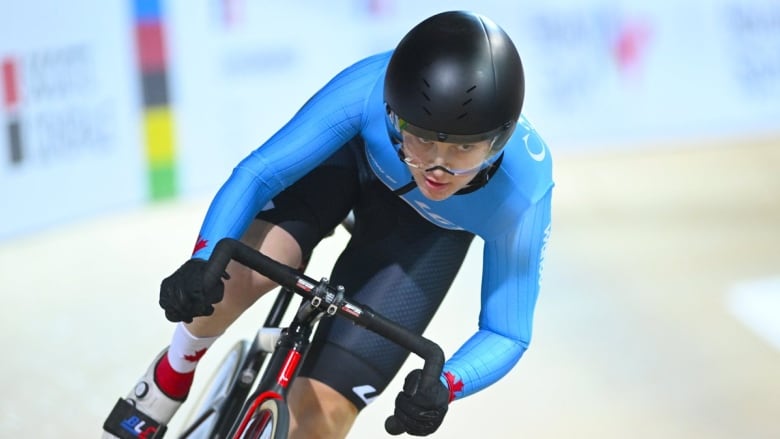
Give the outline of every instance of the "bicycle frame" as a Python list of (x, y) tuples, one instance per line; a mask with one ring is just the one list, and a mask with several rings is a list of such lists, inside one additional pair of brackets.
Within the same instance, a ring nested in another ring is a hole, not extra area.
[(286, 401), (289, 386), (298, 374), (299, 368), (309, 349), (311, 336), (315, 324), (324, 313), (311, 305), (311, 300), (305, 300), (301, 305), (293, 321), (289, 327), (283, 329), (266, 369), (256, 391), (249, 397), (243, 408), (240, 422), (236, 423), (227, 438), (240, 437), (244, 433), (253, 412), (265, 399), (273, 398)]
[[(247, 402), (247, 398), (255, 383), (262, 369), (269, 352), (261, 347), (258, 334), (255, 338), (239, 368), (238, 379), (229, 389), (224, 398), (217, 401), (208, 409), (186, 427), (184, 431), (180, 434), (179, 439), (185, 439), (189, 437), (211, 416), (217, 416), (212, 432), (214, 438), (227, 438), (236, 420)], [(291, 290), (281, 287), (276, 297), (263, 324), (262, 328), (275, 328), (280, 326), (294, 294)]]
[[(364, 305), (345, 299), (342, 286), (332, 287), (325, 278), (317, 282), (299, 271), (274, 261), (256, 250), (237, 240), (226, 238), (217, 243), (204, 274), (204, 285), (215, 285), (231, 259), (236, 261), (264, 275), (283, 287), (264, 326), (278, 327), (293, 293), (302, 296), (303, 300), (290, 325), (283, 329), (258, 386), (251, 396), (246, 398), (264, 362), (266, 353), (259, 345), (259, 337), (256, 338), (236, 381), (225, 398), (217, 402), (187, 429), (180, 438), (187, 438), (209, 416), (217, 414), (219, 426), (214, 430), (220, 432), (213, 438), (239, 438), (246, 430), (257, 408), (265, 401), (272, 399), (285, 402), (289, 386), (296, 377), (300, 366), (308, 351), (314, 326), (321, 317), (337, 315), (378, 334), (414, 353), (425, 360), (422, 370), (422, 384), (429, 385), (438, 380), (444, 363), (444, 353), (437, 344), (375, 313)], [(392, 434), (403, 433), (403, 426), (391, 415), (385, 423), (385, 429)], [(221, 435), (227, 426), (232, 426), (229, 436)]]

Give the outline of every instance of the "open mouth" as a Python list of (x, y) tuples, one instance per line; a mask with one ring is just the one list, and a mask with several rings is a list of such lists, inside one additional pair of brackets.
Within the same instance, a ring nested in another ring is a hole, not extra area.
[(426, 182), (429, 183), (427, 184), (434, 188), (441, 188), (447, 185), (447, 183), (439, 182), (436, 181), (429, 178), (426, 178)]

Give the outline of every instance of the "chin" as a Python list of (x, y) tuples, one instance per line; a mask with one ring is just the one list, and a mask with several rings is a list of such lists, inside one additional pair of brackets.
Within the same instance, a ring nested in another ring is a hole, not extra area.
[(424, 196), (428, 199), (434, 201), (441, 201), (445, 200), (453, 195), (453, 194), (448, 192), (446, 193), (430, 193), (423, 191), (421, 191)]

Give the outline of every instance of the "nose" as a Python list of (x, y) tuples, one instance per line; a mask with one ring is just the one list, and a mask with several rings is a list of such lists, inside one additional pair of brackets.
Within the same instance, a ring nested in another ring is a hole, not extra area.
[(432, 166), (446, 166), (447, 160), (449, 157), (449, 149), (446, 145), (436, 142), (431, 150), (432, 156), (429, 156), (430, 164)]
[(449, 151), (447, 145), (444, 145), (436, 141), (430, 151), (432, 155), (429, 158), (428, 166), (425, 170), (426, 173), (430, 173), (436, 178), (444, 176), (444, 174), (448, 174), (452, 175), (452, 172), (448, 169), (447, 162), (447, 158)]

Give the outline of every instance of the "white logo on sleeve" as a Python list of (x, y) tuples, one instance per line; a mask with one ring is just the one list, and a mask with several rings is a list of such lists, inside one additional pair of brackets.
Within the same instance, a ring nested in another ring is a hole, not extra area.
[(526, 149), (532, 159), (536, 161), (540, 162), (544, 160), (546, 156), (546, 147), (543, 141), (536, 135), (532, 136), (530, 132), (523, 137), (523, 141)]
[(373, 386), (369, 385), (360, 385), (352, 388), (352, 391), (365, 402), (366, 405), (370, 404), (374, 400), (378, 397), (379, 393)]
[(545, 255), (547, 250), (549, 240), (551, 232), (551, 224), (548, 224), (544, 231), (543, 239), (539, 257), (538, 274), (538, 283), (540, 289), (543, 275)]

